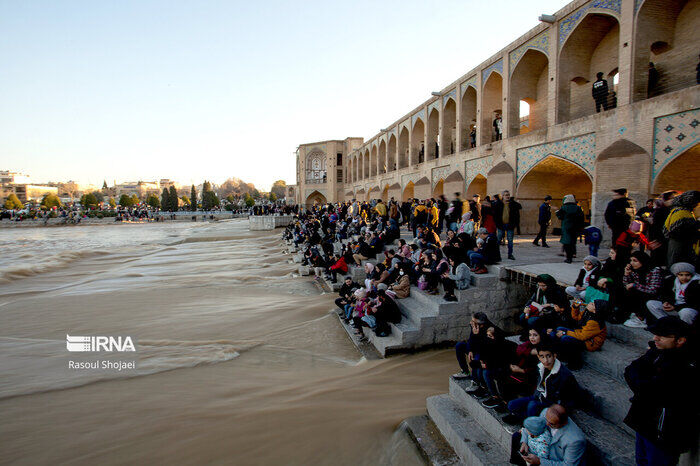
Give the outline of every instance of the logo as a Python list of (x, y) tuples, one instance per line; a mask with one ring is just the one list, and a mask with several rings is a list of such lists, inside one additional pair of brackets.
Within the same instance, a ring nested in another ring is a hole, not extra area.
[(135, 347), (130, 336), (123, 337), (119, 336), (115, 338), (111, 336), (74, 336), (66, 335), (66, 344), (69, 352), (97, 352), (101, 351), (116, 352), (135, 352)]

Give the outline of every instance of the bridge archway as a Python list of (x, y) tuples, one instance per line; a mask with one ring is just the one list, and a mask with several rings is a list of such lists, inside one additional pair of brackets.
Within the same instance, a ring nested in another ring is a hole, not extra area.
[(488, 144), (495, 140), (495, 135), (493, 122), (497, 115), (502, 113), (502, 103), (503, 105), (502, 88), (503, 80), (501, 75), (497, 72), (493, 71), (489, 76), (483, 86), (481, 118), (481, 144)]
[(398, 158), (399, 156), (398, 165), (399, 169), (408, 167), (410, 158), (409, 153), (410, 153), (409, 140), (409, 131), (405, 126), (401, 131), (399, 137), (399, 151)]
[(478, 174), (470, 183), (467, 188), (466, 195), (467, 199), (470, 199), (476, 194), (480, 195), (482, 199), (488, 194), (487, 185), (487, 178), (480, 174)]
[[(596, 78), (596, 72), (602, 72), (606, 78), (613, 71), (619, 69), (619, 22), (613, 15), (594, 13), (589, 13), (579, 23), (566, 40), (559, 55), (559, 71), (558, 94), (557, 123), (562, 123), (596, 113), (596, 106), (591, 94), (591, 87)], [(609, 91), (615, 91), (615, 86), (612, 79), (608, 79), (608, 85)], [(608, 102), (613, 103), (609, 95)]]
[(445, 178), (443, 187), (443, 191), (448, 199), (451, 199), (454, 195), (454, 193), (459, 193), (462, 198), (464, 194), (464, 179), (461, 173), (457, 169)]
[(362, 178), (365, 179), (369, 178), (370, 174), (370, 159), (369, 150), (365, 150), (363, 157), (363, 161), (362, 168), (363, 173)]
[(413, 165), (421, 163), (425, 160), (425, 152), (426, 152), (424, 136), (425, 136), (425, 126), (422, 120), (419, 117), (414, 124), (411, 133), (411, 147), (409, 159), (410, 159), (410, 165)]
[(440, 132), (440, 147), (441, 155), (451, 155), (457, 152), (457, 146), (456, 109), (457, 109), (455, 101), (451, 98), (449, 98), (446, 103), (443, 110), (443, 126)]
[[(521, 213), (521, 230), (523, 234), (535, 234), (539, 231), (538, 218), (539, 207), (542, 203), (546, 195), (552, 196), (552, 214), (562, 205), (563, 197), (568, 194), (573, 194), (586, 215), (590, 213), (592, 198), (592, 181), (588, 174), (578, 165), (553, 155), (550, 155), (531, 168), (518, 184), (516, 195), (516, 200), (521, 203), (523, 209)], [(552, 225), (559, 227), (561, 222), (553, 214)]]
[[(510, 92), (508, 116), (509, 128), (508, 132), (509, 136), (514, 136), (545, 127), (547, 126), (547, 116), (549, 71), (547, 55), (534, 49), (528, 49), (518, 62), (510, 80)], [(529, 106), (529, 113), (526, 119), (527, 124), (523, 127), (522, 123), (526, 122), (521, 118), (520, 101), (525, 101)]]
[(471, 148), (471, 143), (470, 134), (472, 129), (476, 128), (477, 118), (477, 93), (475, 88), (470, 85), (465, 90), (461, 100), (460, 130), (461, 136), (461, 149), (464, 150)]
[(423, 177), (414, 183), (414, 194), (416, 198), (423, 200), (430, 198), (432, 193), (430, 180), (426, 177)]
[(399, 183), (395, 183), (384, 189), (387, 191), (387, 195), (388, 199), (392, 198), (396, 201), (400, 203), (403, 199), (402, 195), (402, 191), (401, 187)]
[(415, 197), (414, 194), (414, 184), (413, 182), (409, 182), (404, 188), (402, 194), (402, 201), (405, 202)]
[(445, 180), (441, 179), (435, 184), (435, 187), (433, 188), (431, 197), (435, 199), (439, 199), (439, 196), (444, 195), (444, 181)]
[[(697, 63), (697, 54), (687, 52), (688, 45), (694, 43), (697, 51), (697, 26), (700, 22), (700, 2), (692, 0), (645, 0), (637, 13), (634, 42), (633, 87), (633, 100), (638, 101), (684, 88), (694, 86), (696, 82), (693, 75), (687, 71), (692, 70)], [(657, 75), (656, 79), (650, 78), (649, 62), (654, 63)]]
[(316, 190), (309, 194), (306, 199), (305, 202), (306, 207), (309, 208), (316, 206), (320, 207), (321, 206), (327, 203), (326, 197), (321, 193)]
[(439, 112), (437, 108), (433, 108), (429, 113), (428, 122), (428, 135), (427, 133), (428, 141), (426, 147), (426, 152), (428, 155), (426, 160), (431, 160), (439, 157), (442, 149), (439, 146), (440, 132), (439, 123)]
[(387, 153), (387, 172), (395, 171), (397, 168), (396, 163), (397, 141), (396, 137), (392, 134), (389, 138)]
[(388, 167), (387, 154), (386, 147), (386, 143), (383, 139), (379, 145), (378, 153), (379, 173), (383, 174), (387, 172), (389, 168)]
[(505, 190), (509, 190), (512, 194), (515, 183), (515, 173), (512, 167), (507, 162), (503, 161), (496, 165), (488, 172), (487, 177), (490, 194), (500, 194)]
[(372, 177), (376, 176), (378, 172), (377, 173), (378, 163), (378, 153), (377, 146), (373, 145), (370, 155), (370, 163), (369, 176)]

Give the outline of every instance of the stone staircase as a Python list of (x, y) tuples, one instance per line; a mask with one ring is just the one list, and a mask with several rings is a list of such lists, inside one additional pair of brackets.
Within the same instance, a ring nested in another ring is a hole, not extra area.
[[(634, 432), (622, 422), (629, 408), (629, 399), (632, 394), (623, 379), (624, 368), (647, 349), (647, 342), (651, 340), (651, 334), (642, 329), (631, 329), (620, 325), (608, 324), (609, 337), (601, 351), (585, 353), (583, 368), (573, 372), (583, 391), (578, 407), (570, 416), (588, 437), (587, 464), (634, 465)], [(503, 422), (500, 415), (494, 410), (485, 408), (481, 402), (465, 391), (468, 381), (449, 379), (449, 393), (427, 398), (427, 410), (429, 416), (460, 459), (464, 464), (508, 464), (511, 435), (517, 428)]]

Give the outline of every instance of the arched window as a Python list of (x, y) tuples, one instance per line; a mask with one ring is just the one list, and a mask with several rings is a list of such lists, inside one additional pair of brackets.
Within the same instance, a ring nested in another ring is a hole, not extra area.
[(306, 183), (326, 183), (326, 159), (325, 154), (319, 152), (315, 152), (307, 155), (306, 174)]

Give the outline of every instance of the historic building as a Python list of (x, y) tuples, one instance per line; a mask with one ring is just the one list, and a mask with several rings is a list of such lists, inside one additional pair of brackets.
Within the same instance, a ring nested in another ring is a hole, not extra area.
[[(550, 16), (543, 16), (539, 25), (396, 120), (366, 141), (359, 138), (303, 144), (297, 149), (297, 172), (296, 201), (303, 204), (349, 200), (427, 198), (445, 194), (449, 199), (456, 191), (465, 196), (494, 194), (509, 189), (524, 206), (523, 233), (536, 231), (536, 209), (546, 194), (552, 195), (557, 206), (565, 194), (573, 193), (598, 226), (612, 189), (626, 187), (638, 203), (667, 189), (700, 189), (700, 88), (696, 71), (700, 50), (700, 0), (577, 0)], [(596, 104), (591, 89), (599, 72), (607, 82), (609, 93)]]

